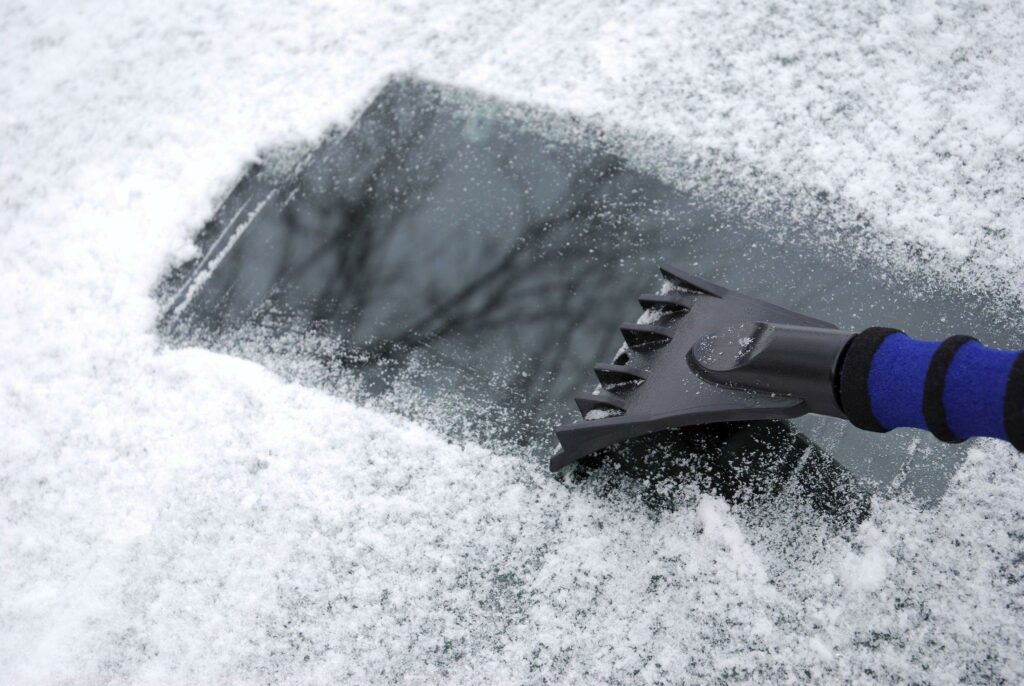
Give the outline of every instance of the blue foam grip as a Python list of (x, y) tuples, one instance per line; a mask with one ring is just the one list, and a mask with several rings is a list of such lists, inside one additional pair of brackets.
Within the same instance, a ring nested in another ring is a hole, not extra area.
[[(871, 412), (883, 431), (901, 427), (914, 427), (931, 431), (944, 440), (961, 440), (972, 437), (985, 436), (1018, 442), (1024, 420), (1019, 409), (1024, 401), (1020, 398), (1021, 352), (992, 349), (964, 336), (951, 339), (946, 343), (919, 341), (898, 331), (885, 336), (874, 352), (867, 375), (867, 390)], [(1008, 386), (1013, 397), (1007, 395)]]
[(946, 375), (942, 403), (950, 430), (959, 438), (986, 436), (1004, 439), (1008, 438), (1004, 417), (1005, 396), (1011, 370), (1020, 352), (990, 349), (975, 341), (964, 344), (955, 354)]
[(918, 341), (899, 332), (887, 336), (875, 352), (871, 362), (868, 378), (868, 391), (872, 411), (879, 424), (886, 430), (898, 427), (914, 427), (928, 430), (928, 426), (923, 413), (925, 380), (932, 357), (941, 343)]

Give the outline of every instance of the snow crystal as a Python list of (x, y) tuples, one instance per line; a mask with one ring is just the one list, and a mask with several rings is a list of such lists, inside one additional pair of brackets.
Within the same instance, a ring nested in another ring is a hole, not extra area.
[(180, 2), (6, 4), (0, 11), (0, 388), (0, 676), (4, 683), (522, 681), (1020, 681), (1024, 676), (1024, 469), (1019, 456), (995, 441), (979, 441), (935, 511), (880, 497), (858, 529), (837, 531), (796, 504), (743, 504), (686, 491), (672, 509), (651, 508), (627, 488), (606, 492), (553, 478), (523, 455), (449, 443), (420, 426), (281, 379), (255, 364), (199, 350), (166, 350), (153, 334), (157, 310), (151, 290), (166, 267), (193, 254), (191, 239), (246, 164), (268, 145), (308, 139), (352, 119), (390, 74), (405, 71), (563, 112), (602, 126), (629, 158), (673, 181), (673, 159), (687, 159), (736, 184), (753, 201), (771, 202), (779, 183), (828, 202), (833, 211), (816, 239), (849, 238), (910, 268), (987, 281), (1020, 295), (1023, 257), (1024, 6), (1016, 2), (770, 3), (547, 2), (524, 7), (471, 3), (270, 3), (260, 6), (189, 0)]

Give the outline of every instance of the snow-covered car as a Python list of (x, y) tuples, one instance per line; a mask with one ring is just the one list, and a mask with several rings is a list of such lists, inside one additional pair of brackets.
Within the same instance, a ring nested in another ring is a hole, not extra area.
[(995, 347), (1020, 350), (1024, 245), (1024, 18), (1018, 5), (790, 6), (551, 3), (530, 8), (470, 3), (234, 6), (200, 2), (195, 5), (0, 9), (0, 91), (6, 104), (0, 119), (0, 418), (0, 683), (561, 683), (1018, 682), (1024, 675), (1024, 465), (1011, 445), (983, 438), (952, 445), (911, 429), (868, 434), (830, 416), (676, 429), (613, 447), (552, 475), (553, 427), (579, 417), (572, 397), (595, 382), (590, 369), (620, 349), (619, 323), (644, 315), (635, 298), (660, 287), (659, 265), (667, 262), (853, 331), (889, 323), (930, 341), (966, 332)]

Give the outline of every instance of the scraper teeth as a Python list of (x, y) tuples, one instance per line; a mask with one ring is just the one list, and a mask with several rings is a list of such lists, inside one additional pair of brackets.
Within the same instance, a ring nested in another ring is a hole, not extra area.
[(687, 273), (670, 265), (661, 265), (660, 270), (664, 278), (678, 288), (695, 293), (700, 293), (722, 297), (727, 291), (713, 283)]
[(624, 413), (626, 409), (625, 401), (617, 395), (605, 390), (601, 390), (593, 394), (580, 394), (575, 397), (575, 401), (579, 410), (584, 417), (593, 410), (607, 410), (619, 414)]
[(626, 366), (602, 363), (594, 366), (594, 371), (599, 381), (604, 387), (609, 389), (628, 384), (633, 385), (640, 385), (646, 380), (647, 375), (641, 370)]
[(655, 325), (623, 324), (620, 329), (627, 344), (633, 349), (656, 348), (664, 345), (672, 339), (671, 329)]
[(673, 314), (688, 312), (693, 305), (696, 297), (676, 291), (663, 294), (647, 294), (639, 296), (639, 301), (641, 305), (645, 310), (657, 308)]

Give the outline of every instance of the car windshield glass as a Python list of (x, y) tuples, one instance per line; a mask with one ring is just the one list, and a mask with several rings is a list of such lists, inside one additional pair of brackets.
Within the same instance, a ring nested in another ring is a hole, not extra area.
[[(345, 393), (407, 413), (478, 441), (516, 441), (544, 459), (554, 450), (551, 427), (578, 418), (572, 395), (593, 387), (592, 365), (610, 361), (621, 341), (618, 325), (641, 314), (635, 297), (659, 287), (658, 264), (672, 263), (727, 286), (853, 330), (893, 323), (921, 337), (941, 338), (958, 331), (972, 331), (993, 346), (1009, 339), (1010, 330), (976, 306), (973, 292), (936, 293), (909, 275), (891, 274), (840, 246), (800, 238), (807, 233), (781, 209), (775, 215), (732, 204), (728, 193), (667, 183), (596, 143), (600, 139), (553, 117), (546, 127), (500, 103), (420, 82), (401, 80), (389, 83), (349, 129), (331, 132), (310, 149), (274, 151), (246, 172), (198, 237), (200, 256), (170, 273), (160, 288), (166, 308), (160, 332), (176, 344), (199, 344), (260, 360), (286, 376), (321, 385), (343, 386)], [(727, 443), (772, 443), (797, 459), (813, 443), (864, 482), (883, 488), (901, 488), (925, 501), (939, 496), (966, 450), (908, 430), (868, 435), (839, 420), (809, 416), (795, 422), (800, 434), (779, 424), (752, 429), (714, 427), (687, 439), (690, 452)], [(686, 177), (682, 164), (673, 175)]]

